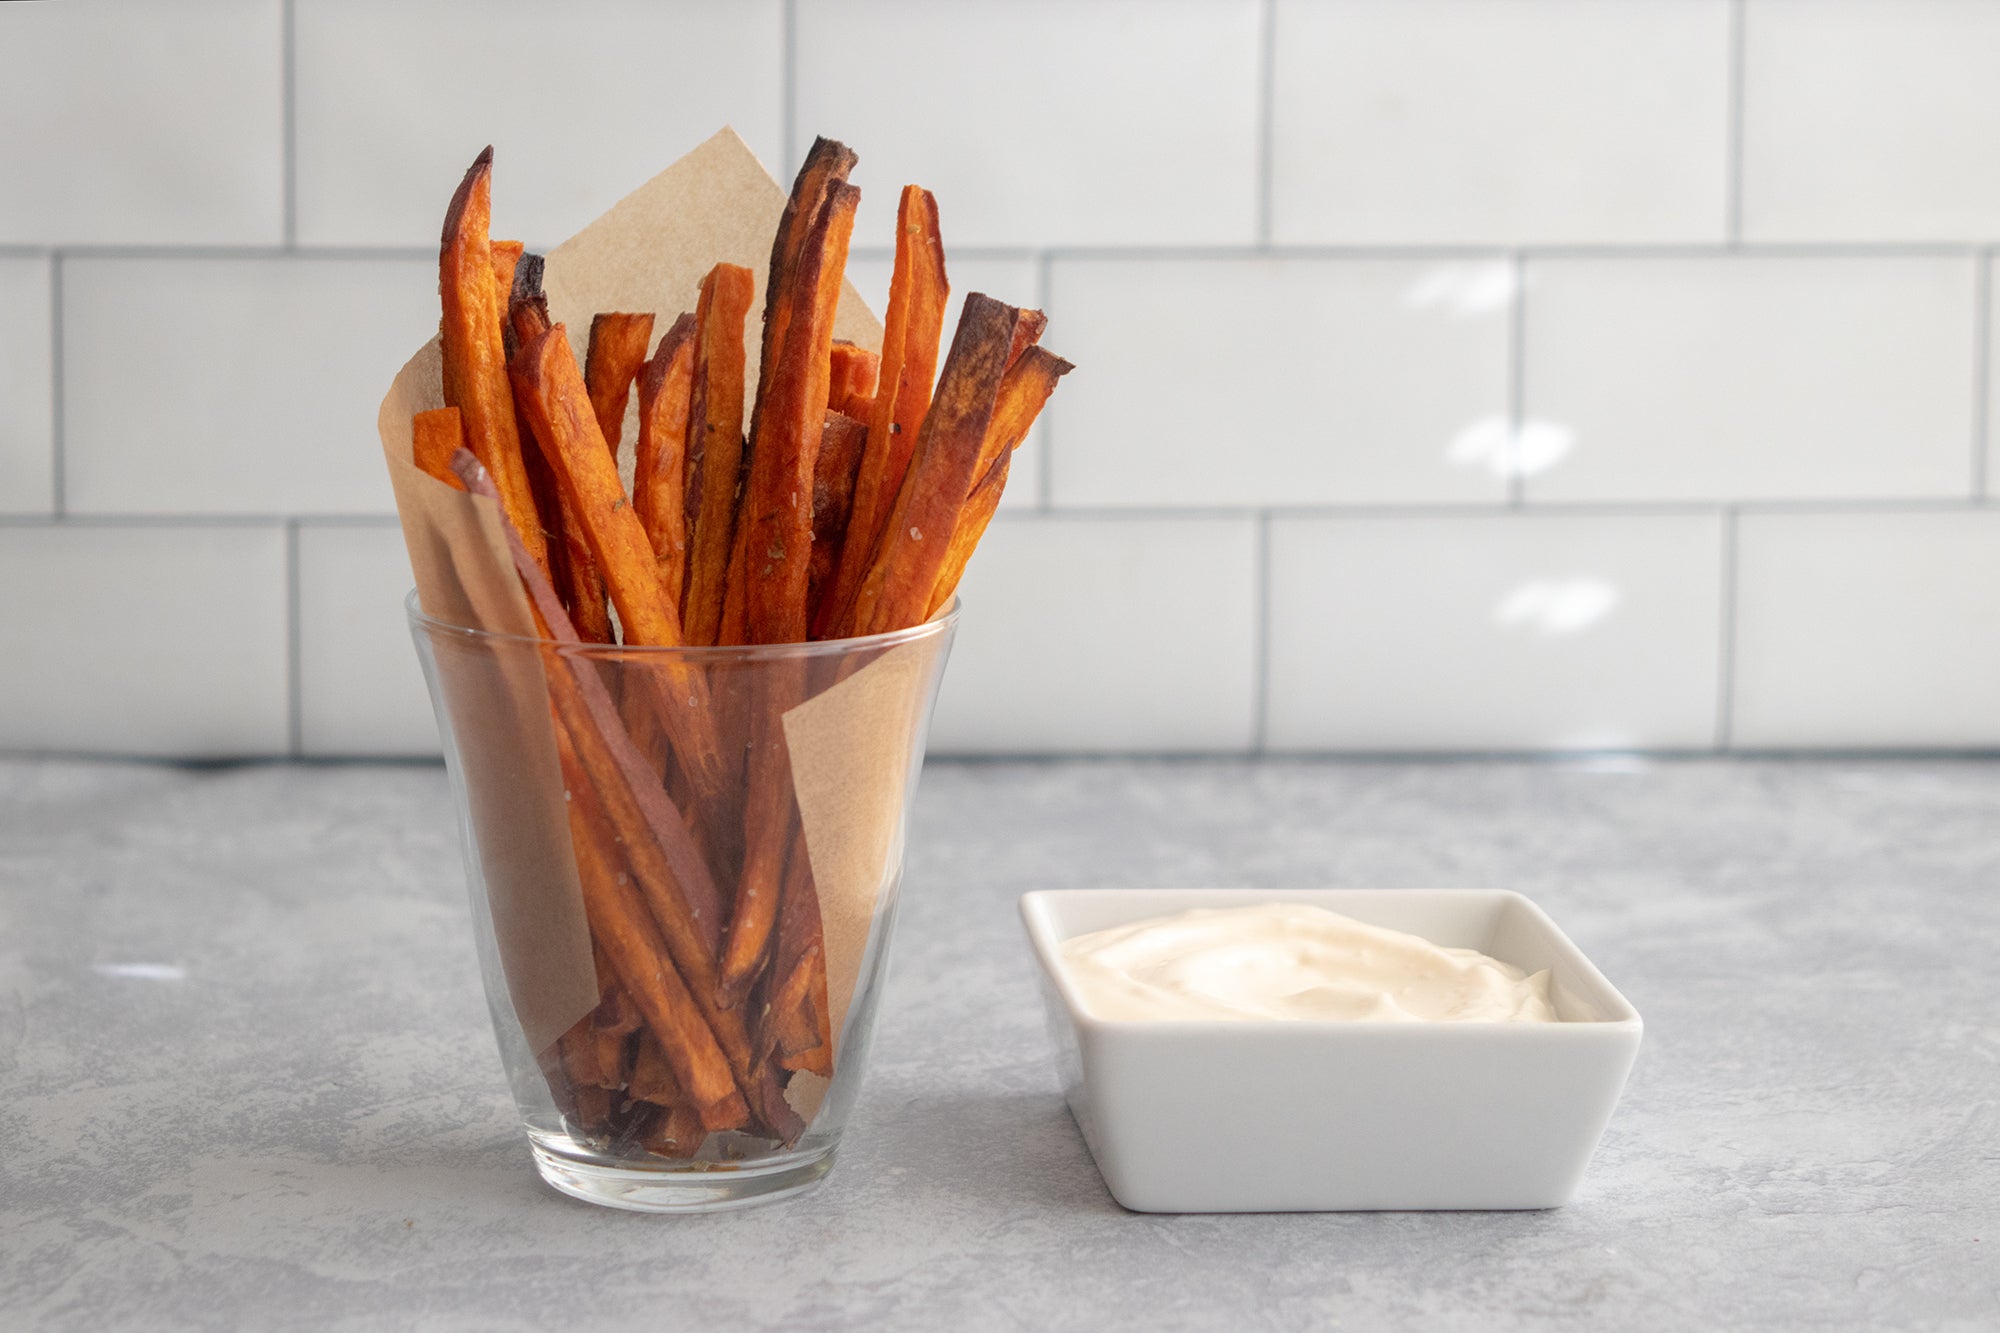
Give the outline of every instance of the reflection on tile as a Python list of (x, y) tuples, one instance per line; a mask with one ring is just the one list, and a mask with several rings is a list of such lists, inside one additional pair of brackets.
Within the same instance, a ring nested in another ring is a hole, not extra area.
[(1493, 420), (1506, 432), (1508, 308), (1412, 302), (1409, 295), (1464, 269), (1422, 261), (1251, 259), (1185, 260), (1056, 260), (1052, 269), (1050, 342), (1079, 365), (1050, 404), (1055, 500), (1058, 505), (1222, 505), (1479, 501), (1505, 498), (1504, 469), (1465, 464), (1454, 443), (1473, 424)]
[(893, 234), (896, 191), (917, 182), (935, 192), (948, 245), (1248, 244), (1255, 239), (1259, 3), (1254, 0), (996, 0), (822, 0), (798, 7), (795, 141), (832, 133), (862, 154), (854, 178), (864, 193), (855, 233), (859, 244), (884, 244)]
[(75, 259), (64, 269), (65, 454), (68, 509), (78, 514), (389, 513), (394, 509), (375, 426), (378, 403), (400, 365), (436, 331), (435, 264), (423, 261), (274, 259)]
[(1573, 435), (1573, 447), (1527, 483), (1532, 500), (1717, 500), (1964, 496), (1969, 486), (1974, 275), (1970, 259), (1950, 257), (1848, 256), (1588, 259), (1534, 259), (1526, 312), (1524, 398), (1531, 419), (1558, 424)]
[(0, 4), (0, 190), (0, 244), (278, 244), (283, 238), (281, 0), (214, 0), (201, 4), (162, 4), (136, 0), (75, 0), (68, 4)]
[(708, 4), (693, 0), (569, 0), (557, 8), (531, 0), (486, 0), (470, 22), (466, 6), (446, 0), (296, 0), (298, 228), (302, 243), (330, 245), (433, 245), (452, 188), (484, 144), (495, 145), (494, 218), (496, 232), (543, 246), (562, 240), (726, 124), (731, 124), (775, 174), (790, 175), (781, 158), (782, 42), (779, 0)]
[(33, 703), (0, 710), (0, 749), (201, 757), (284, 754), (288, 746), (287, 623), (284, 534), (279, 527), (108, 527), (0, 526), (0, 568), (17, 572), (0, 583), (0, 696)]
[(1249, 519), (1078, 519), (1001, 515), (989, 531), (962, 584), (963, 617), (930, 737), (933, 753), (1020, 753), (1118, 751), (1238, 751), (1251, 742), (1254, 663), (1254, 525)]
[(1858, 514), (1746, 514), (1739, 519), (1732, 744), (1738, 747), (1994, 746), (2000, 741), (2000, 513), (1974, 510)]
[(1721, 529), (1716, 516), (1513, 515), (1274, 520), (1272, 533), (1268, 745), (1276, 750), (1416, 750), (1702, 748), (1713, 744), (1718, 685)]
[(1624, 0), (1619, 4), (1543, 3), (1536, 0), (1280, 0), (1277, 11), (1274, 105), (1274, 235), (1280, 242), (1385, 244), (1720, 240), (1725, 220), (1729, 9), (1724, 0)]
[(2000, 174), (1985, 167), (2000, 156), (2000, 83), (1993, 78), (1994, 54), (2000, 47), (2000, 6), (1955, 0), (1754, 0), (1746, 9), (1743, 151), (1743, 224), (1745, 237), (1758, 240), (1894, 241), (1975, 240), (2000, 236)]
[(438, 735), (405, 615), (404, 599), (414, 582), (401, 531), (393, 526), (344, 527), (310, 524), (301, 527), (298, 538), (299, 628), (302, 750), (308, 755), (436, 755), (439, 751)]
[(48, 514), (53, 508), (54, 443), (53, 439), (50, 298), (50, 260), (43, 257), (0, 258), (0, 514)]

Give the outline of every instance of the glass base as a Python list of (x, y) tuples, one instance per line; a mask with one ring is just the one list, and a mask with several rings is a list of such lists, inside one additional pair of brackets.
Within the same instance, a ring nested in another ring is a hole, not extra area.
[(536, 1137), (530, 1140), (538, 1172), (547, 1184), (565, 1194), (601, 1206), (648, 1213), (692, 1213), (722, 1211), (774, 1202), (801, 1194), (818, 1184), (833, 1167), (833, 1148), (825, 1147), (754, 1163), (675, 1166), (653, 1169), (639, 1166), (607, 1164), (602, 1158), (571, 1155)]

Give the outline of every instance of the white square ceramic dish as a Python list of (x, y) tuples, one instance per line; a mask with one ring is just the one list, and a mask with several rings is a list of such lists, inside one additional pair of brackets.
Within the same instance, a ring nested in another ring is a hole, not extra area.
[[(1045, 1001), (1068, 1102), (1112, 1195), (1127, 1209), (1156, 1212), (1547, 1208), (1569, 1199), (1619, 1098), (1641, 1038), (1640, 1016), (1545, 913), (1518, 893), (1493, 890), (1077, 890), (1028, 893), (1020, 908), (1043, 973)], [(1560, 1023), (1109, 1021), (1089, 1015), (1063, 969), (1061, 943), (1077, 935), (1188, 909), (1242, 906), (1269, 902), (1307, 902), (1444, 945), (1474, 948), (1532, 972), (1549, 969)]]

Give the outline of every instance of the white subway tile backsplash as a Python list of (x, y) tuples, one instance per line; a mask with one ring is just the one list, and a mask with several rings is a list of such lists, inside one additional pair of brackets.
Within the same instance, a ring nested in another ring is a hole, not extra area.
[(55, 526), (0, 526), (0, 625), (0, 680), (10, 704), (0, 711), (0, 749), (207, 757), (283, 753), (287, 747), (287, 614), (284, 535), (280, 527)]
[(45, 257), (0, 258), (0, 514), (49, 514), (53, 508), (54, 451), (52, 409), (51, 261)]
[(1483, 515), (1274, 520), (1271, 541), (1268, 746), (1280, 750), (1707, 748), (1714, 743), (1720, 659), (1721, 525), (1716, 515), (1659, 516)]
[(782, 172), (782, 6), (775, 0), (710, 5), (693, 0), (572, 0), (557, 7), (532, 0), (489, 0), (472, 9), (446, 0), (296, 0), (298, 232), (301, 243), (324, 245), (433, 245), (454, 184), (484, 145), (495, 145), (495, 232), (543, 245), (562, 240), (728, 122), (774, 171)]
[[(942, 342), (948, 347), (967, 293), (977, 291), (1018, 306), (1037, 307), (1040, 301), (1038, 263), (1031, 257), (953, 257), (947, 247), (947, 271), (952, 291)], [(1042, 425), (1039, 421), (1013, 456), (1002, 504), (1010, 509), (1035, 506), (1040, 487)], [(894, 262), (888, 256), (850, 259), (847, 275), (878, 316), (884, 315)], [(1062, 353), (1059, 335), (1051, 350)]]
[(61, 4), (0, 4), (0, 168), (0, 244), (275, 244), (283, 240), (283, 165), (281, 0), (210, 0), (202, 4), (161, 4), (135, 0), (72, 0)]
[(1741, 749), (1816, 749), (1848, 747), (1991, 747), (2000, 743), (2000, 646), (2000, 513), (1983, 510), (1916, 510), (1873, 514), (1743, 514), (1736, 538), (1736, 677), (1729, 741)]
[(1151, 519), (1093, 520), (1001, 514), (990, 528), (961, 585), (963, 615), (930, 737), (934, 752), (1236, 751), (1250, 744), (1254, 709), (1255, 530), (1249, 519)]
[(2000, 50), (2000, 6), (1963, 0), (1749, 0), (1746, 11), (1743, 152), (1743, 226), (1745, 237), (1761, 240), (1901, 241), (1974, 240), (2000, 238), (2000, 174), (1990, 168), (2000, 151), (2000, 82), (1994, 78), (1995, 56)]
[(856, 244), (881, 245), (893, 236), (896, 195), (905, 183), (921, 183), (936, 193), (946, 242), (976, 246), (1248, 243), (1255, 239), (1260, 5), (1254, 0), (967, 0), (945, 5), (914, 0), (822, 0), (797, 6), (795, 135), (802, 146), (818, 133), (840, 138), (862, 154), (854, 179), (864, 190)]
[(1528, 499), (1693, 501), (1966, 496), (1971, 483), (1973, 378), (1974, 268), (1969, 257), (1854, 256), (1710, 257), (1531, 260), (1526, 298), (1524, 399), (1527, 416), (1561, 433), (1564, 446), (1536, 464), (1525, 485)]
[(1365, 0), (1278, 0), (1274, 91), (1273, 237), (1280, 242), (1368, 244), (1720, 240), (1726, 221), (1729, 6), (1722, 0)]
[(397, 369), (436, 331), (435, 265), (422, 260), (260, 259), (75, 259), (64, 263), (65, 477), (67, 508), (77, 514), (166, 514), (393, 513), (375, 425), (377, 407)]
[(298, 606), (301, 748), (306, 755), (437, 755), (439, 740), (403, 605), (414, 582), (402, 534), (396, 526), (342, 526), (305, 524), (298, 529)]
[(1739, 518), (1732, 744), (1741, 748), (2000, 746), (2000, 575), (2000, 511), (1930, 511), (1871, 513), (1746, 514)]
[(1059, 260), (1053, 265), (1049, 341), (1079, 366), (1051, 401), (1053, 496), (1057, 505), (1294, 505), (1330, 503), (1497, 501), (1506, 495), (1507, 341), (1513, 292), (1509, 268), (1499, 260), (1412, 261), (1248, 258), (1185, 260)]

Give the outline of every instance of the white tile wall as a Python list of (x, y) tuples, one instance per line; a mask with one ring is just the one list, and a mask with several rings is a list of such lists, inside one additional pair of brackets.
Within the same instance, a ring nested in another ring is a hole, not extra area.
[(413, 581), (400, 528), (394, 525), (344, 526), (308, 523), (297, 531), (298, 634), (300, 693), (300, 743), (305, 753), (319, 755), (434, 755), (439, 751), (438, 735), (402, 605)]
[(68, 0), (64, 4), (0, 4), (0, 207), (0, 243), (277, 244), (283, 234), (282, 0), (212, 0), (168, 5), (137, 0)]
[(179, 754), (428, 754), (436, 744), (399, 608), (406, 577), (371, 423), (387, 378), (436, 323), (431, 252), (443, 199), (480, 145), (497, 144), (500, 232), (553, 242), (727, 121), (781, 174), (816, 131), (860, 151), (856, 279), (880, 301), (897, 188), (918, 180), (938, 192), (956, 285), (1049, 308), (1048, 345), (1079, 364), (1016, 465), (1009, 501), (966, 581), (967, 617), (934, 732), (940, 752), (2000, 745), (1987, 684), (2000, 676), (2000, 346), (1989, 307), (2000, 264), (1999, 4), (1968, 0), (920, 0), (507, 0), (470, 9), (440, 0), (73, 0), (0, 6), (0, 514), (0, 747)]
[(1721, 240), (1726, 226), (1729, 7), (1726, 0), (1313, 0), (1278, 0), (1274, 101), (1273, 238), (1281, 242), (1371, 243)]
[[(957, 325), (966, 293), (977, 291), (1018, 306), (1040, 307), (1040, 264), (1032, 257), (957, 256), (947, 250), (947, 274), (953, 293), (945, 322), (943, 343), (948, 348), (951, 332)], [(1039, 420), (1011, 460), (1007, 486), (1001, 502), (1007, 508), (1034, 507), (1041, 494), (1044, 427)], [(893, 270), (893, 254), (850, 259), (848, 276), (878, 316), (884, 314)]]
[(67, 508), (78, 514), (393, 513), (375, 425), (378, 404), (397, 368), (436, 330), (435, 264), (414, 259), (77, 259), (64, 264), (64, 467)]
[(1720, 652), (1722, 529), (1717, 515), (1483, 515), (1470, 517), (1278, 519), (1271, 534), (1269, 747), (1282, 750), (1701, 749), (1715, 743)]
[(51, 262), (44, 257), (0, 258), (0, 514), (47, 514), (53, 512)]
[(795, 143), (826, 133), (854, 146), (862, 156), (854, 178), (865, 192), (855, 234), (868, 238), (892, 235), (896, 194), (905, 183), (921, 182), (938, 194), (944, 236), (960, 245), (1246, 244), (1255, 239), (1260, 6), (1256, 0), (871, 0), (809, 0), (798, 7)]
[(0, 712), (0, 748), (150, 755), (220, 756), (282, 753), (288, 748), (285, 533), (278, 526), (37, 526), (0, 526), (0, 605), (0, 672), (8, 703)]
[(1568, 446), (1527, 479), (1527, 495), (1538, 500), (1723, 500), (1966, 496), (1971, 485), (1974, 393), (1975, 266), (1965, 257), (1826, 257), (1550, 259), (1531, 263), (1526, 306), (1525, 410), (1558, 431)]
[(1255, 530), (1248, 519), (1132, 519), (1117, 521), (1003, 514), (996, 519), (961, 584), (963, 617), (931, 731), (933, 752), (1240, 751), (1252, 742), (1255, 689)]
[(2000, 747), (2000, 578), (2000, 511), (1746, 515), (1740, 520), (1732, 739), (1743, 748), (1912, 747)]
[(1746, 13), (1743, 221), (1745, 235), (1757, 239), (1865, 241), (1969, 240), (2000, 235), (2000, 174), (1990, 168), (2000, 153), (2000, 81), (1994, 78), (1996, 52), (2000, 54), (2000, 7), (1980, 0), (1749, 0)]
[(1197, 260), (1058, 259), (1052, 268), (1048, 341), (1079, 365), (1049, 406), (1055, 501), (1075, 505), (1281, 505), (1366, 502), (1489, 501), (1505, 498), (1505, 481), (1481, 441), (1506, 423), (1510, 278), (1501, 261), (1250, 259)]
[(298, 237), (312, 245), (435, 245), (447, 191), (487, 143), (495, 145), (495, 233), (551, 244), (568, 236), (724, 123), (731, 123), (768, 164), (781, 162), (782, 38), (779, 0), (707, 4), (684, 0), (488, 0), (473, 8), (449, 0), (297, 0)]

